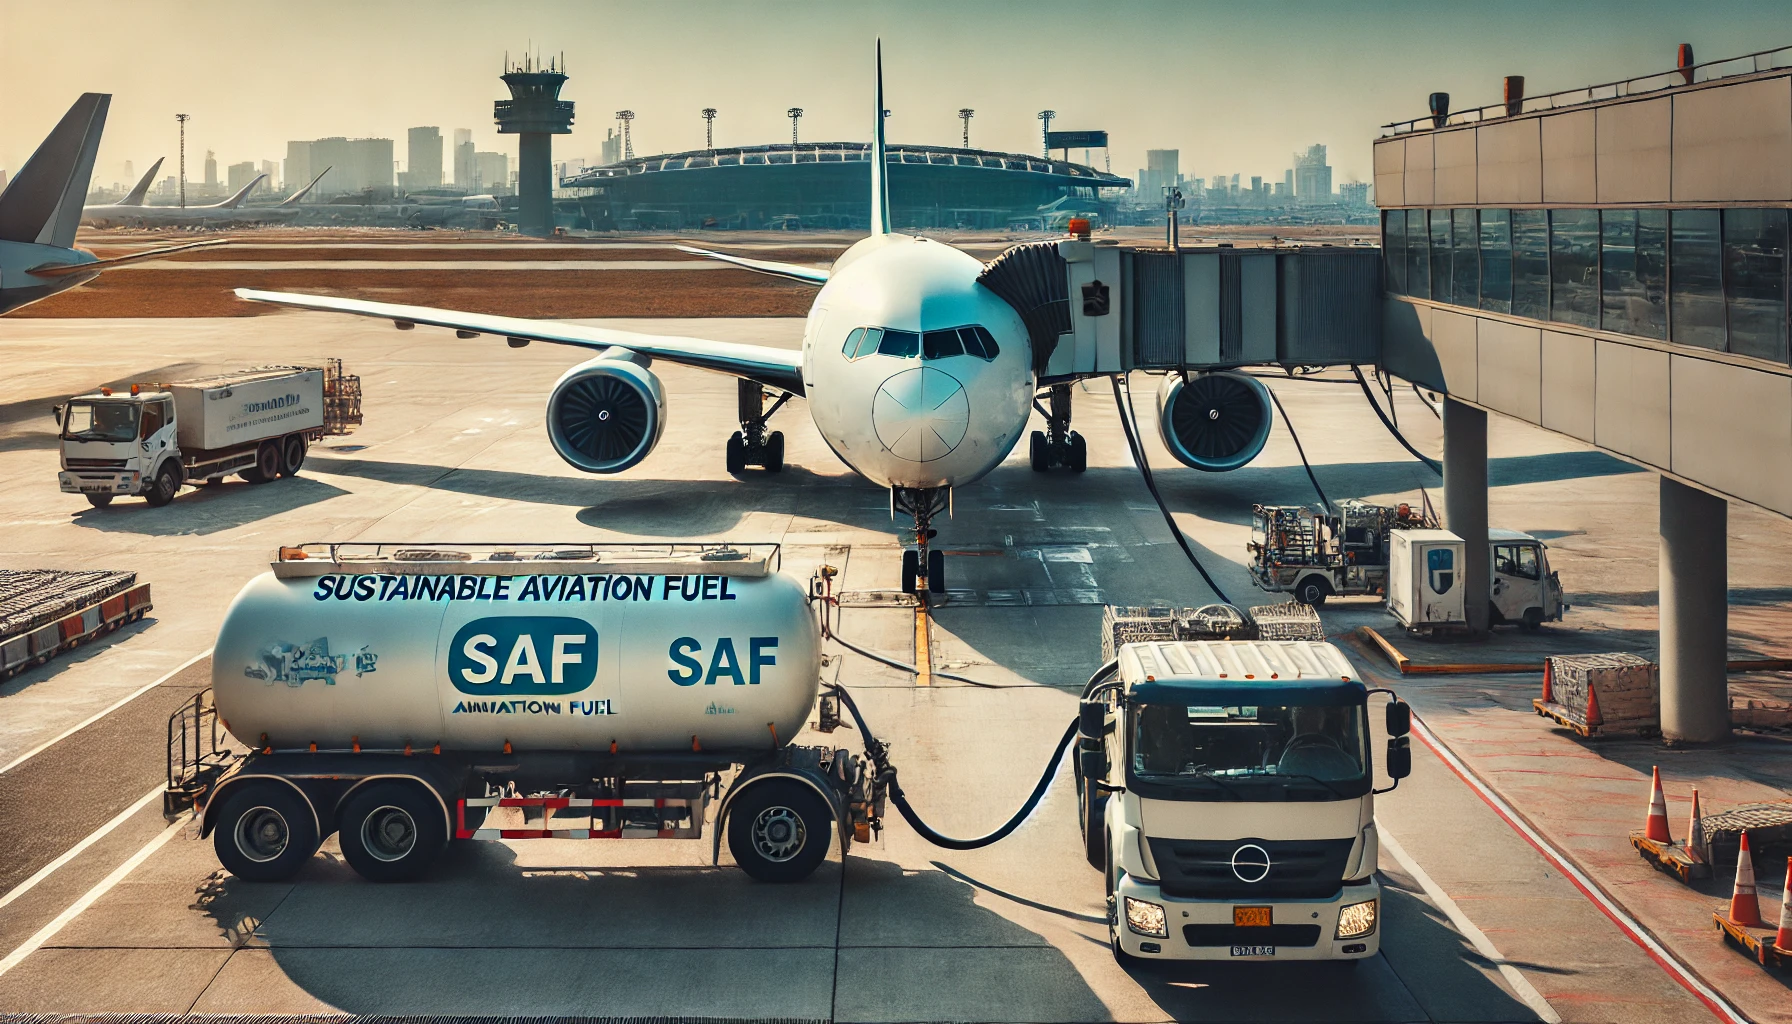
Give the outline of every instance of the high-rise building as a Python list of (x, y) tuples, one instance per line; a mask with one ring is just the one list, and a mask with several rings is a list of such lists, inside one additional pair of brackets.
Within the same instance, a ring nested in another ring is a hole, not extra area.
[(1179, 151), (1174, 149), (1146, 150), (1147, 165), (1139, 171), (1137, 187), (1141, 197), (1148, 203), (1162, 199), (1164, 187), (1179, 184)]
[[(283, 171), (283, 178), (288, 188), (299, 188), (310, 182), (314, 173), (311, 168), (311, 143), (302, 141), (288, 141)], [(319, 183), (322, 192), (323, 183)]]
[(1291, 196), (1295, 193), (1295, 174), (1293, 169), (1286, 169), (1284, 173), (1283, 184), (1284, 193)]
[(1368, 205), (1368, 193), (1369, 185), (1364, 182), (1346, 182), (1340, 184), (1338, 189), (1340, 201), (1346, 206), (1364, 207)]
[(508, 192), (510, 179), (508, 155), (502, 152), (479, 151), (475, 153), (473, 177), (474, 191), (481, 193), (495, 194)]
[(268, 176), (265, 187), (271, 190), (277, 188), (278, 169), (274, 161), (260, 161), (259, 172)]
[(412, 128), (408, 130), (407, 171), (407, 187), (411, 189), (428, 189), (439, 188), (443, 183), (443, 141), (439, 128), (434, 126)]
[(1316, 144), (1309, 147), (1305, 153), (1294, 154), (1295, 166), (1294, 170), (1297, 200), (1302, 204), (1325, 203), (1333, 201), (1331, 175), (1331, 169), (1327, 162), (1325, 145)]
[(475, 169), (475, 152), (471, 129), (460, 128), (454, 130), (453, 141), (453, 164), (454, 184), (464, 190), (471, 190)]
[(227, 169), (227, 189), (233, 194), (254, 179), (257, 175), (256, 164), (252, 161), (246, 161), (230, 165)]
[(616, 164), (622, 160), (621, 139), (613, 129), (606, 129), (606, 136), (601, 145), (600, 163), (605, 166)]
[(393, 139), (348, 139), (343, 136), (313, 140), (309, 145), (308, 175), (329, 167), (333, 169), (319, 188), (326, 195), (359, 192), (369, 188), (390, 188), (394, 183)]
[(204, 190), (208, 193), (215, 193), (219, 184), (217, 163), (214, 151), (206, 150), (204, 162)]

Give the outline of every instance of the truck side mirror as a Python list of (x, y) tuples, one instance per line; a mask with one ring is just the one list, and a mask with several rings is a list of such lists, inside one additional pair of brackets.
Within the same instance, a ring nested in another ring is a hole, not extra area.
[(1386, 769), (1389, 777), (1397, 782), (1411, 774), (1412, 761), (1409, 737), (1399, 736), (1389, 739), (1387, 748)]
[(1099, 746), (1104, 735), (1107, 710), (1106, 702), (1099, 700), (1084, 700), (1079, 702), (1079, 723), (1078, 728), (1079, 736), (1085, 743)]
[(59, 404), (51, 406), (51, 415), (60, 428), (63, 421), (63, 406)]
[(1386, 730), (1390, 737), (1405, 737), (1411, 730), (1411, 721), (1410, 706), (1400, 700), (1393, 700), (1386, 706)]

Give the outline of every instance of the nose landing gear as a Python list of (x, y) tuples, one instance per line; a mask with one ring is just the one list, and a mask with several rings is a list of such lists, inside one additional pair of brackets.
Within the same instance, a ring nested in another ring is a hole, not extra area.
[(772, 415), (791, 397), (789, 393), (782, 394), (768, 409), (765, 405), (766, 389), (756, 381), (738, 379), (738, 412), (741, 429), (729, 438), (726, 448), (726, 469), (732, 475), (740, 475), (750, 466), (759, 467), (769, 473), (780, 472), (784, 465), (784, 436), (780, 431), (767, 432), (766, 425)]
[(1077, 473), (1085, 472), (1087, 463), (1087, 448), (1085, 439), (1069, 427), (1071, 415), (1071, 393), (1069, 384), (1056, 384), (1048, 389), (1049, 409), (1039, 408), (1047, 421), (1047, 431), (1033, 431), (1030, 437), (1029, 451), (1031, 467), (1035, 472), (1044, 472), (1054, 468), (1064, 468)]
[(909, 513), (914, 517), (916, 546), (903, 552), (902, 587), (904, 593), (914, 594), (922, 592), (941, 594), (946, 592), (944, 552), (930, 547), (930, 540), (938, 534), (931, 526), (932, 517), (949, 508), (950, 490), (942, 487), (922, 488), (896, 487), (892, 489), (892, 513)]

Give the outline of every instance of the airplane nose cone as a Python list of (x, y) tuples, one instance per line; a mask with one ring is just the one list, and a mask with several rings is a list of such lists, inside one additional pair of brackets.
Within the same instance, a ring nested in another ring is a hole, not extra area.
[(872, 417), (878, 438), (887, 449), (900, 458), (917, 463), (929, 462), (944, 457), (957, 447), (967, 433), (969, 413), (968, 397), (962, 383), (950, 374), (930, 365), (904, 370), (885, 381), (874, 398)]

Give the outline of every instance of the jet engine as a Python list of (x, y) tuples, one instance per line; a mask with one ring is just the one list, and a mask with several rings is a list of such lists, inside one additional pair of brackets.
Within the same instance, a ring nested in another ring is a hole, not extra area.
[(642, 461), (658, 443), (665, 423), (665, 398), (661, 382), (647, 368), (648, 358), (622, 349), (612, 349), (567, 371), (556, 383), (547, 401), (546, 418), (548, 435), (557, 453), (572, 466), (584, 472), (609, 474), (623, 472)]
[(1168, 375), (1158, 393), (1159, 432), (1166, 448), (1180, 462), (1199, 471), (1220, 472), (1235, 470), (1250, 462), (1264, 448), (1271, 426), (1271, 399), (1263, 383), (1247, 375), (1233, 372), (1209, 372), (1186, 378), (1179, 374)]

